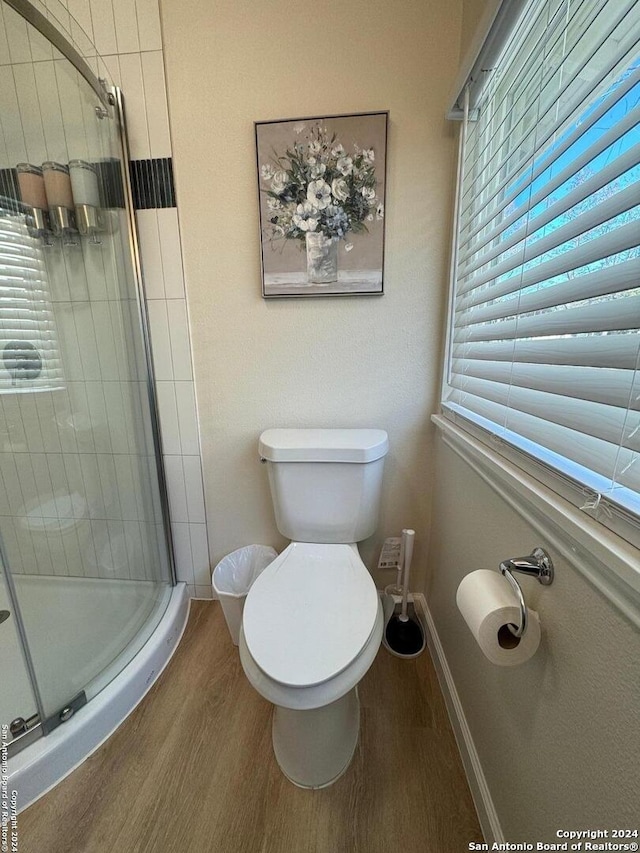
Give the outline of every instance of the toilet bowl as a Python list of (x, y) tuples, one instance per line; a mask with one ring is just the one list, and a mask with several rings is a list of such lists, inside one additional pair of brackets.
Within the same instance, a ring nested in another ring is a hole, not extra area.
[(357, 745), (359, 729), (359, 705), (357, 685), (372, 664), (381, 642), (383, 629), (382, 607), (372, 577), (361, 560), (355, 544), (319, 544), (294, 542), (262, 573), (249, 592), (245, 606), (239, 647), (242, 666), (249, 681), (263, 697), (275, 705), (272, 735), (276, 759), (287, 778), (299, 787), (318, 788), (332, 784), (348, 767)]
[(356, 544), (372, 535), (376, 528), (380, 502), (384, 458), (389, 450), (387, 433), (377, 429), (269, 429), (259, 437), (260, 460), (266, 464), (278, 531), (292, 543), (268, 566), (251, 587), (245, 603), (239, 649), (242, 666), (252, 686), (274, 706), (272, 735), (275, 756), (286, 778), (302, 788), (320, 788), (331, 784), (346, 771), (357, 745), (359, 730), (359, 704), (357, 685), (372, 664), (381, 642), (383, 630), (383, 610), (372, 578), (361, 559)]

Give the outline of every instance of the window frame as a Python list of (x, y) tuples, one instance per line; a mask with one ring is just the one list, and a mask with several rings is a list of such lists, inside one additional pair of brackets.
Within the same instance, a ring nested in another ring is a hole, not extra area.
[[(433, 419), (441, 431), (448, 420), (460, 431), (460, 435), (468, 434), (471, 442), (480, 442), (493, 454), (503, 459), (506, 464), (515, 466), (528, 476), (574, 507), (587, 518), (596, 522), (634, 549), (640, 549), (640, 516), (598, 492), (587, 483), (549, 464), (483, 426), (481, 416), (476, 420), (448, 407), (446, 397), (449, 390), (452, 371), (457, 275), (462, 193), (462, 179), (465, 157), (467, 120), (473, 120), (474, 112), (470, 103), (470, 92), (477, 83), (471, 75), (464, 89), (460, 113), (449, 112), (449, 119), (462, 119), (459, 136), (453, 223), (453, 236), (451, 252), (441, 389), (440, 414)], [(636, 560), (635, 573), (640, 578), (640, 560)], [(521, 436), (523, 445), (529, 440)], [(567, 456), (567, 463), (573, 462)]]

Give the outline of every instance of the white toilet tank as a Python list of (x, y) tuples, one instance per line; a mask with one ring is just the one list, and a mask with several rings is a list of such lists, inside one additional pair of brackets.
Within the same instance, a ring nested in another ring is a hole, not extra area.
[(270, 487), (278, 530), (288, 539), (299, 542), (326, 543), (355, 543), (367, 538), (375, 531), (378, 519), (384, 459), (388, 450), (388, 437), (386, 431), (374, 429), (268, 429), (260, 435), (259, 452), (268, 469)]

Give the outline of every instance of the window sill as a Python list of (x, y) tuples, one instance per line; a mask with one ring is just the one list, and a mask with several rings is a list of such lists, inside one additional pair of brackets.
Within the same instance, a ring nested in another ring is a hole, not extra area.
[(502, 457), (485, 444), (441, 415), (433, 415), (432, 420), (442, 435), (443, 441), (519, 514), (524, 518), (595, 587), (613, 603), (636, 627), (640, 627), (640, 551), (632, 545), (610, 531), (521, 469)]

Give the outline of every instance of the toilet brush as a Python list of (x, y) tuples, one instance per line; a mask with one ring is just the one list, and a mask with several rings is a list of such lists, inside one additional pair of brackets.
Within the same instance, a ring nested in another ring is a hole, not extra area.
[(408, 614), (408, 604), (409, 582), (415, 531), (405, 528), (402, 532), (404, 561), (404, 572), (401, 611), (398, 615), (392, 615), (386, 626), (385, 635), (386, 644), (392, 652), (401, 657), (415, 657), (421, 653), (425, 646), (425, 637), (421, 626), (417, 620)]

